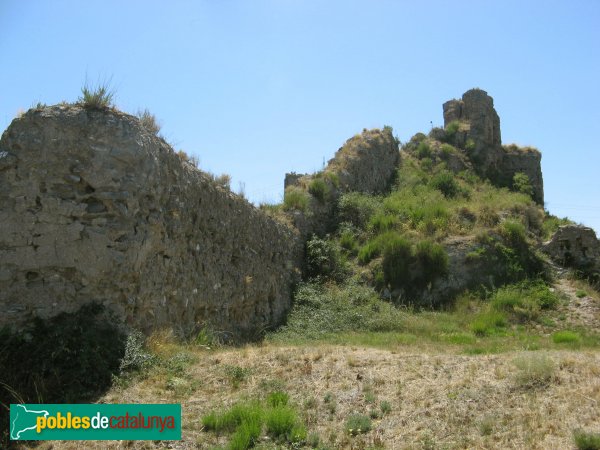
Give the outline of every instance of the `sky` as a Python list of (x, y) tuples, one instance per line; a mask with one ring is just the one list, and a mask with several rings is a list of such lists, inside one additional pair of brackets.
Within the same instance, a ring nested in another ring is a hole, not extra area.
[(0, 130), (5, 130), (16, 115), (40, 101), (47, 104), (78, 100), (82, 85), (109, 82), (116, 94), (116, 107), (131, 114), (147, 107), (158, 119), (162, 135), (176, 148), (198, 158), (202, 170), (231, 174), (233, 191), (242, 190), (253, 203), (282, 201), (284, 173), (318, 171), (345, 141), (363, 129), (390, 125), (403, 143), (413, 135), (443, 124), (442, 104), (476, 86), (491, 94), (501, 121), (502, 142), (536, 146), (542, 153), (546, 208), (555, 215), (567, 216), (600, 232), (600, 151), (597, 134), (600, 121), (600, 0), (493, 1), (273, 0), (214, 0), (210, 1), (94, 0), (0, 0)]

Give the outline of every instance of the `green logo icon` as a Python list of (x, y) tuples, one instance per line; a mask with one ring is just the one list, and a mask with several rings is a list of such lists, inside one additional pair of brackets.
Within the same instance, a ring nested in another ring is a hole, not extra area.
[(12, 440), (181, 440), (181, 405), (176, 404), (10, 404), (10, 436)]

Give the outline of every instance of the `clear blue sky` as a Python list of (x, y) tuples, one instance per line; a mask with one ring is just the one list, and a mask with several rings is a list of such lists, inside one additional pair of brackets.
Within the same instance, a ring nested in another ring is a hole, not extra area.
[(315, 171), (350, 137), (364, 128), (392, 125), (401, 141), (442, 122), (442, 103), (478, 86), (493, 96), (500, 117), (503, 142), (537, 146), (541, 150), (547, 208), (600, 230), (600, 153), (598, 131), (600, 124), (600, 1), (460, 1), (296, 0), (130, 1), (0, 0), (0, 87), (0, 127), (3, 131), (21, 108), (25, 110), (38, 101), (49, 104), (76, 100), (86, 79), (92, 82), (111, 78), (118, 108), (132, 113), (148, 107), (163, 125), (162, 133), (174, 146), (198, 157), (202, 169), (232, 174), (234, 191), (243, 181), (248, 198), (255, 202), (281, 200), (285, 171)]

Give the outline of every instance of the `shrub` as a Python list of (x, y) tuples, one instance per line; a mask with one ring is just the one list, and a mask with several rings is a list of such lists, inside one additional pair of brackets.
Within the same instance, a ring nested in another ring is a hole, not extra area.
[(285, 406), (287, 405), (289, 400), (289, 396), (287, 393), (280, 391), (277, 391), (270, 393), (267, 399), (267, 403), (271, 406), (274, 407)]
[(415, 254), (416, 259), (420, 266), (422, 284), (425, 285), (433, 281), (439, 277), (447, 274), (449, 262), (448, 256), (444, 247), (439, 244), (426, 240), (417, 243)]
[(306, 212), (308, 208), (309, 204), (309, 198), (308, 194), (305, 190), (298, 186), (288, 186), (284, 193), (284, 204), (283, 209), (287, 211), (292, 210), (296, 210)]
[(247, 378), (250, 373), (250, 369), (238, 366), (224, 365), (224, 371), (226, 375), (229, 379), (231, 383), (235, 388), (239, 387), (239, 384)]
[(351, 414), (346, 421), (345, 428), (348, 433), (352, 435), (356, 435), (369, 432), (371, 429), (372, 424), (371, 420), (368, 416), (360, 414)]
[(78, 100), (79, 104), (88, 109), (98, 109), (96, 110), (107, 109), (113, 107), (114, 92), (107, 83), (100, 84), (94, 88), (87, 85), (87, 83), (81, 88), (82, 95)]
[(308, 189), (309, 193), (322, 203), (325, 202), (329, 193), (329, 188), (326, 182), (321, 178), (314, 178), (310, 183)]
[(359, 228), (364, 228), (370, 219), (377, 211), (381, 209), (381, 202), (378, 198), (356, 192), (352, 192), (341, 196), (338, 202), (338, 214), (340, 222), (348, 222)]
[(454, 176), (451, 172), (447, 171), (442, 171), (434, 176), (430, 181), (430, 185), (435, 189), (441, 191), (446, 198), (452, 198), (456, 196), (460, 191), (459, 185), (457, 183)]
[(378, 233), (392, 229), (398, 225), (398, 218), (392, 215), (387, 214), (383, 213), (378, 213), (370, 218), (368, 227), (374, 231)]
[(417, 147), (416, 153), (418, 158), (420, 159), (429, 158), (431, 157), (432, 153), (431, 149), (429, 145), (426, 141), (421, 141)]
[(574, 430), (573, 437), (578, 450), (600, 450), (600, 433), (586, 432), (582, 430)]
[(449, 123), (445, 128), (446, 134), (447, 136), (452, 137), (457, 133), (460, 127), (460, 122), (456, 120), (454, 120)]
[(396, 232), (389, 231), (379, 235), (374, 238), (370, 240), (364, 245), (360, 249), (358, 253), (358, 259), (360, 264), (366, 264), (375, 258), (381, 255), (384, 249), (388, 242), (394, 239), (399, 236)]
[(341, 258), (339, 250), (333, 241), (326, 239), (322, 239), (314, 235), (307, 241), (306, 246), (307, 276), (312, 277), (333, 277), (341, 275), (342, 270), (341, 265)]
[(296, 413), (291, 409), (284, 406), (277, 406), (267, 413), (266, 418), (267, 433), (277, 438), (280, 437), (285, 437), (293, 428), (296, 422)]
[(562, 343), (577, 344), (581, 342), (581, 336), (577, 333), (572, 331), (564, 330), (556, 332), (552, 335), (552, 339), (554, 343), (558, 344)]
[(473, 321), (471, 324), (471, 329), (475, 335), (482, 336), (492, 335), (500, 329), (505, 328), (508, 324), (506, 317), (502, 312), (490, 310), (479, 314)]
[(349, 228), (341, 229), (339, 240), (340, 246), (344, 249), (353, 254), (357, 252), (358, 244), (355, 234), (353, 230)]
[(161, 128), (157, 121), (155, 116), (147, 109), (142, 110), (144, 111), (138, 111), (137, 116), (143, 128), (149, 132), (156, 135), (159, 133)]
[(555, 375), (556, 366), (553, 360), (546, 354), (535, 354), (523, 355), (515, 359), (514, 363), (518, 370), (515, 375), (515, 380), (518, 386), (525, 388), (533, 388), (548, 385)]
[(533, 189), (529, 177), (525, 173), (519, 172), (514, 175), (512, 182), (512, 186), (514, 191), (522, 193), (527, 195), (532, 198), (533, 194)]
[(129, 335), (126, 342), (124, 355), (120, 363), (120, 373), (135, 371), (138, 370), (142, 370), (150, 366), (154, 362), (154, 358), (144, 348), (144, 336), (140, 331), (134, 330)]
[(443, 143), (445, 144), (442, 144), (440, 150), (442, 158), (446, 159), (451, 155), (455, 153), (456, 153), (456, 149), (451, 145), (447, 143)]
[(390, 402), (388, 401), (382, 401), (380, 404), (380, 408), (383, 415), (390, 413), (392, 408)]
[(230, 189), (231, 180), (231, 176), (228, 174), (224, 173), (214, 178), (214, 182), (218, 185), (226, 189)]
[(404, 287), (410, 280), (410, 265), (412, 257), (412, 251), (410, 242), (404, 238), (398, 235), (394, 235), (386, 242), (383, 252), (383, 257), (382, 266), (385, 283), (394, 287)]

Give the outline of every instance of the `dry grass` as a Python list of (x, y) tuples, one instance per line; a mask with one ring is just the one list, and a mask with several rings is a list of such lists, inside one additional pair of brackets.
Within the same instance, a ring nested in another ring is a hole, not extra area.
[[(416, 352), (415, 348), (393, 351), (341, 346), (292, 347), (254, 346), (232, 350), (193, 350), (198, 361), (188, 368), (186, 378), (197, 381), (196, 388), (183, 398), (167, 388), (164, 374), (153, 373), (122, 388), (114, 388), (100, 401), (126, 403), (182, 402), (183, 415), (183, 440), (171, 448), (207, 448), (226, 444), (227, 439), (203, 431), (200, 420), (203, 415), (247, 398), (263, 398), (273, 390), (283, 390), (290, 395), (290, 403), (296, 406), (310, 433), (318, 433), (322, 444), (330, 448), (366, 448), (381, 444), (390, 449), (417, 448), (570, 448), (573, 444), (573, 430), (580, 428), (596, 430), (600, 421), (600, 352), (553, 351), (545, 354), (556, 364), (551, 380), (534, 389), (524, 388), (516, 381), (514, 360), (523, 356), (519, 353), (470, 356)], [(374, 406), (389, 401), (390, 411), (373, 420), (372, 431), (354, 437), (344, 431), (346, 420), (353, 414), (369, 415)], [(84, 443), (55, 442), (42, 444), (39, 449), (112, 448), (152, 448), (168, 444), (141, 442), (127, 444), (112, 442)], [(235, 387), (230, 383), (226, 367), (241, 367), (248, 375)], [(171, 344), (159, 348), (164, 352)]]

